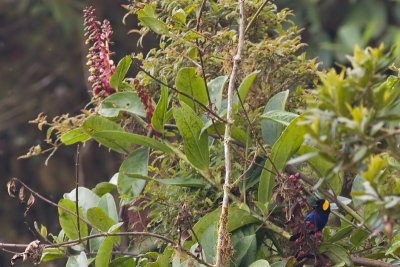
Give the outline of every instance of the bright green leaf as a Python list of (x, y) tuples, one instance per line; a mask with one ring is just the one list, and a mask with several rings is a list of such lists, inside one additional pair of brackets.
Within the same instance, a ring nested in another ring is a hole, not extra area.
[[(280, 123), (273, 120), (261, 120), (261, 130), (263, 139), (266, 144), (273, 145), (279, 137), (284, 129), (286, 127)], [(276, 94), (270, 99), (266, 105), (264, 110), (264, 114), (273, 111), (284, 111), (287, 100), (289, 94), (289, 90), (285, 90), (287, 91), (280, 92)], [(285, 118), (280, 117), (280, 122)], [(285, 119), (289, 119), (287, 116)]]
[(78, 128), (71, 130), (62, 134), (60, 138), (61, 142), (65, 145), (70, 145), (74, 144), (78, 142), (84, 142), (90, 139), (90, 135), (86, 134), (81, 128)]
[(161, 96), (157, 105), (154, 111), (151, 122), (154, 129), (161, 133), (165, 132), (164, 131), (164, 124), (166, 123), (168, 102), (168, 89), (163, 86), (162, 85), (161, 92)]
[(145, 26), (149, 28), (156, 33), (162, 35), (168, 35), (169, 31), (167, 25), (163, 22), (157, 18), (154, 10), (151, 5), (147, 4), (137, 12), (138, 17), (141, 23)]
[(107, 193), (111, 193), (116, 187), (116, 185), (108, 182), (101, 182), (97, 184), (96, 184), (95, 188), (92, 189), (93, 192), (97, 194), (97, 195), (101, 197), (102, 196)]
[(128, 71), (132, 60), (130, 55), (128, 55), (119, 61), (119, 62), (114, 73), (112, 75), (110, 79), (110, 83), (111, 87), (119, 91), (121, 85), (124, 78), (125, 78), (126, 74)]
[(209, 163), (209, 158), (208, 137), (206, 133), (200, 134), (203, 127), (203, 124), (201, 120), (194, 112), (191, 108), (184, 103), (182, 103), (182, 107), (173, 109), (174, 118), (175, 118), (178, 129), (184, 140), (184, 145), (185, 153), (189, 162), (195, 167), (201, 170), (205, 170), (208, 169)]
[(53, 261), (54, 260), (65, 257), (65, 253), (62, 249), (58, 248), (45, 248), (42, 253), (41, 260), (41, 262)]
[(228, 76), (219, 76), (208, 82), (207, 87), (208, 87), (211, 101), (215, 107), (217, 111), (221, 108), (221, 106), (223, 90), (227, 80), (228, 80)]
[[(105, 117), (117, 117), (120, 112), (126, 112), (137, 115), (144, 118), (146, 117), (146, 113), (143, 105), (139, 97), (136, 92), (128, 91), (124, 91), (126, 92), (121, 92), (115, 93), (109, 96), (102, 101), (100, 108), (100, 114)], [(113, 130), (111, 129), (104, 129), (107, 130)]]
[(87, 212), (87, 218), (91, 224), (102, 231), (106, 232), (110, 227), (116, 223), (116, 222), (107, 215), (104, 211), (104, 210), (98, 207), (92, 207), (94, 208), (90, 208)]
[[(260, 178), (259, 186), (258, 191), (258, 202), (265, 203), (269, 202), (272, 196), (272, 191), (275, 185), (275, 174), (274, 174), (266, 170), (271, 170), (276, 172), (275, 168), (280, 172), (282, 171), (290, 157), (296, 152), (303, 142), (304, 137), (305, 133), (305, 127), (297, 124), (303, 118), (300, 116), (291, 122), (287, 127), (282, 133), (278, 140), (274, 143), (269, 159), (265, 162), (265, 167), (262, 171)], [(273, 163), (272, 165), (271, 160)]]
[[(77, 220), (76, 216), (73, 215), (69, 213), (60, 207), (62, 207), (74, 213), (76, 213), (75, 204), (73, 201), (66, 199), (61, 199), (58, 204), (60, 206), (58, 209), (59, 219), (60, 225), (62, 229), (65, 233), (68, 238), (72, 240), (78, 239), (79, 237), (78, 233)], [(80, 223), (80, 231), (81, 237), (84, 237), (88, 235), (88, 228), (86, 224), (86, 223), (81, 220)], [(80, 218), (83, 218), (83, 214), (81, 209), (79, 209), (79, 212)]]
[[(85, 212), (90, 208), (95, 207), (99, 204), (100, 199), (94, 192), (87, 188), (83, 187), (78, 187), (78, 201), (79, 207), (83, 209), (84, 213)], [(74, 188), (70, 193), (66, 193), (64, 194), (64, 198), (75, 202), (76, 198), (76, 191)]]
[(89, 262), (88, 261), (85, 253), (83, 252), (82, 252), (77, 256), (70, 256), (68, 259), (67, 264), (66, 262), (66, 267), (85, 267), (89, 266)]
[(346, 249), (340, 245), (327, 243), (323, 243), (319, 248), (319, 252), (325, 254), (336, 264), (344, 262), (347, 266), (353, 266), (353, 263), (351, 259), (349, 254), (348, 254)]
[(261, 119), (266, 119), (280, 124), (284, 126), (288, 126), (291, 121), (298, 117), (298, 114), (293, 113), (282, 110), (271, 110), (261, 115)]
[(118, 182), (118, 192), (122, 195), (129, 197), (137, 196), (140, 195), (146, 183), (146, 180), (140, 179), (134, 179), (126, 174), (138, 174), (144, 176), (148, 176), (148, 166), (149, 152), (148, 148), (140, 148), (131, 153), (124, 161), (120, 167), (119, 171)]
[[(255, 71), (246, 76), (240, 85), (238, 89), (239, 96), (243, 103), (244, 101), (245, 103), (245, 99), (249, 91), (249, 90), (253, 84), (254, 81), (260, 71), (256, 70), (258, 71)], [(236, 95), (235, 103), (238, 103), (238, 99)]]
[(252, 263), (249, 267), (270, 267), (269, 263), (267, 262), (269, 261), (263, 260), (259, 260), (257, 261)]
[(111, 194), (107, 193), (101, 197), (98, 205), (109, 217), (115, 221), (119, 221), (118, 214), (114, 198)]
[[(192, 97), (204, 105), (208, 105), (208, 99), (205, 84), (203, 78), (197, 74), (197, 69), (194, 67), (186, 67), (180, 69), (177, 74), (175, 82), (175, 85), (178, 90)], [(178, 97), (181, 103), (185, 103), (193, 109), (195, 109), (196, 103), (190, 98), (179, 93)]]

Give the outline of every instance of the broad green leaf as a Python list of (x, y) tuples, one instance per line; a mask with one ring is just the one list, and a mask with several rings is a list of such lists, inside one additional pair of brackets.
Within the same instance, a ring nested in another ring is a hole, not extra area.
[(133, 257), (129, 256), (121, 256), (123, 257), (119, 257), (111, 261), (111, 262), (109, 265), (109, 267), (135, 267), (136, 265), (135, 260)]
[[(261, 130), (263, 139), (266, 144), (273, 145), (281, 134), (285, 127), (280, 123), (270, 120), (261, 120)], [(285, 90), (287, 91), (280, 92), (276, 94), (270, 99), (266, 105), (264, 110), (264, 114), (265, 114), (271, 111), (284, 111), (287, 99), (289, 94), (289, 90)]]
[[(78, 187), (78, 204), (81, 209), (85, 212), (90, 208), (95, 207), (97, 207), (98, 203), (99, 203), (100, 199), (93, 191), (87, 188), (83, 187)], [(76, 198), (76, 189), (73, 189), (70, 193), (66, 193), (64, 194), (64, 198), (72, 201), (75, 202)]]
[(117, 210), (114, 198), (111, 194), (107, 193), (101, 197), (98, 205), (110, 218), (117, 222), (119, 219)]
[[(300, 116), (291, 122), (282, 133), (279, 138), (275, 143), (272, 148), (270, 156), (267, 160), (260, 176), (260, 179), (258, 191), (258, 202), (265, 203), (269, 202), (272, 196), (272, 191), (275, 185), (275, 174), (274, 174), (266, 170), (271, 170), (276, 172), (275, 167), (279, 173), (281, 172), (292, 155), (296, 152), (303, 142), (304, 137), (305, 133), (305, 127), (297, 124), (303, 118)], [(273, 163), (272, 165), (271, 160)]]
[(92, 136), (96, 141), (109, 148), (117, 152), (122, 153), (128, 153), (134, 150), (135, 145), (139, 145), (151, 148), (167, 153), (171, 153), (173, 151), (167, 146), (161, 142), (149, 137), (137, 134), (130, 133), (122, 131), (102, 131), (96, 133)]
[(355, 229), (352, 233), (350, 238), (350, 242), (356, 247), (358, 247), (362, 242), (363, 241), (367, 238), (368, 238), (369, 234), (368, 232), (362, 229)]
[(65, 256), (65, 251), (59, 248), (45, 248), (42, 253), (40, 262), (41, 261), (42, 262), (52, 261), (60, 258), (64, 258)]
[(337, 242), (348, 236), (352, 233), (353, 229), (353, 226), (350, 225), (342, 228), (338, 231), (331, 237), (326, 242), (333, 243)]
[[(65, 234), (69, 239), (74, 240), (79, 238), (78, 231), (77, 220), (76, 216), (73, 215), (67, 212), (63, 209), (59, 207), (58, 209), (59, 219), (60, 225)], [(75, 203), (72, 201), (68, 199), (61, 199), (58, 204), (60, 206), (74, 213), (76, 213), (75, 207)], [(81, 220), (80, 223), (80, 229), (81, 237), (84, 237), (88, 235), (88, 228), (86, 224), (86, 223)], [(83, 218), (83, 214), (81, 209), (79, 207), (79, 212), (80, 218)]]
[(167, 88), (164, 87), (166, 86), (162, 86), (161, 91), (161, 96), (157, 105), (154, 111), (151, 122), (154, 129), (161, 133), (165, 132), (164, 131), (164, 124), (166, 123), (168, 102), (168, 92)]
[[(95, 262), (95, 266), (98, 267), (108, 267), (109, 265), (111, 253), (112, 253), (113, 245), (119, 243), (120, 241), (120, 237), (118, 236), (107, 236), (103, 241), (101, 244), (96, 257)], [(115, 233), (119, 231), (122, 224), (123, 223), (118, 223), (113, 225), (109, 228), (107, 232), (110, 233)]]
[[(249, 91), (249, 90), (253, 84), (254, 81), (260, 71), (256, 70), (258, 71), (255, 71), (246, 76), (240, 85), (238, 89), (239, 96), (243, 103), (244, 101), (245, 103), (245, 99)], [(238, 103), (238, 98), (236, 95), (235, 99), (235, 103)]]
[(106, 232), (112, 225), (116, 224), (116, 222), (107, 215), (104, 210), (98, 207), (92, 207), (94, 208), (90, 208), (87, 212), (87, 218), (91, 224), (102, 231)]
[(124, 78), (125, 78), (126, 74), (128, 71), (131, 64), (131, 57), (129, 54), (119, 61), (119, 62), (114, 73), (112, 75), (110, 79), (110, 83), (111, 87), (119, 91), (121, 85)]
[(66, 264), (66, 267), (85, 267), (89, 266), (89, 262), (88, 261), (85, 253), (83, 252), (82, 252), (77, 256), (72, 256), (68, 257), (68, 260)]
[(261, 115), (261, 119), (264, 119), (272, 121), (280, 124), (284, 126), (288, 126), (291, 121), (298, 117), (298, 114), (293, 113), (282, 110), (270, 110), (272, 111), (267, 111), (267, 112)]
[(92, 189), (93, 192), (97, 195), (101, 197), (102, 196), (107, 193), (111, 193), (116, 187), (116, 185), (112, 183), (106, 182), (101, 182), (97, 184), (96, 184), (95, 188)]
[(118, 192), (122, 195), (127, 197), (131, 197), (140, 195), (142, 191), (146, 184), (146, 180), (140, 179), (135, 179), (130, 177), (126, 174), (138, 174), (144, 176), (148, 176), (148, 170), (149, 148), (139, 148), (130, 154), (124, 161), (120, 167), (119, 171), (118, 182)]
[[(139, 97), (136, 92), (128, 91), (124, 91), (126, 92), (121, 92), (115, 93), (109, 96), (102, 101), (100, 108), (100, 114), (105, 117), (117, 117), (121, 111), (137, 115), (141, 117), (146, 117), (146, 113), (143, 105)], [(107, 130), (113, 130), (111, 129), (104, 129)]]
[[(245, 225), (259, 222), (259, 220), (253, 216), (248, 212), (242, 209), (235, 207), (229, 207), (228, 214), (228, 223), (227, 228), (229, 232), (231, 232)], [(222, 209), (218, 208), (203, 217), (194, 225), (193, 229), (196, 234), (196, 236), (200, 238), (205, 230), (207, 229), (212, 222), (218, 222), (221, 211)]]
[[(335, 194), (340, 194), (344, 182), (342, 173), (333, 173), (332, 170), (334, 168), (335, 164), (327, 159), (320, 155), (313, 156), (315, 157), (307, 159), (308, 164), (316, 171), (321, 179), (324, 179), (324, 184), (328, 190), (333, 190)], [(300, 155), (304, 155), (312, 153), (317, 153), (319, 149), (306, 145), (302, 145), (296, 153), (296, 154)]]
[(131, 178), (136, 179), (140, 179), (148, 181), (152, 181), (166, 185), (180, 186), (185, 187), (203, 187), (207, 185), (206, 181), (204, 179), (196, 178), (188, 178), (180, 177), (164, 179), (158, 179), (138, 174), (130, 173), (125, 173), (125, 175), (130, 177)]
[(60, 138), (61, 142), (65, 145), (70, 145), (74, 144), (78, 142), (84, 142), (90, 139), (90, 135), (88, 135), (85, 131), (80, 128), (76, 128), (76, 129), (71, 130), (62, 134)]
[(249, 267), (270, 267), (269, 263), (267, 262), (269, 261), (263, 260), (259, 260), (257, 261), (252, 263)]
[[(250, 250), (255, 243), (255, 247), (257, 247), (256, 240), (256, 236), (255, 234), (249, 235), (243, 235), (241, 229), (239, 229), (233, 233), (231, 238), (232, 240), (232, 244), (234, 249), (234, 253), (231, 260), (233, 261), (233, 266), (240, 266), (243, 260), (248, 259), (250, 255), (248, 255), (249, 250)], [(254, 255), (253, 255), (255, 258), (255, 252), (257, 251), (254, 251)], [(239, 236), (238, 232), (240, 232)]]
[[(240, 142), (244, 145), (249, 144), (252, 142), (250, 136), (243, 130), (235, 126), (232, 126), (231, 131), (231, 137), (235, 140)], [(211, 122), (206, 129), (206, 124), (202, 129), (202, 134), (207, 128), (207, 132), (209, 135), (214, 134), (218, 134), (219, 132), (219, 135), (223, 136), (225, 132), (225, 124), (217, 122), (216, 123), (215, 121), (213, 126), (212, 121), (209, 122)]]
[(219, 222), (215, 221), (210, 223), (199, 238), (203, 249), (206, 262), (211, 263), (215, 262), (214, 261), (216, 251), (215, 248), (217, 243), (218, 227), (218, 223)]
[(109, 236), (105, 238), (101, 244), (96, 257), (95, 262), (95, 267), (107, 267), (109, 266), (110, 258), (114, 243), (116, 242), (116, 238), (117, 237)]
[(217, 111), (220, 110), (221, 106), (223, 90), (227, 80), (228, 80), (228, 76), (219, 76), (208, 82), (207, 87), (208, 87), (211, 101), (215, 107)]
[(94, 134), (101, 131), (124, 131), (122, 127), (118, 124), (108, 119), (98, 115), (95, 115), (88, 117), (85, 121), (82, 126), (82, 129), (88, 134), (92, 136)]
[(348, 254), (346, 249), (340, 245), (327, 243), (323, 243), (319, 248), (319, 252), (322, 253), (326, 254), (333, 262), (337, 264), (342, 263), (342, 262), (346, 264), (346, 266), (353, 266), (353, 263), (351, 259), (349, 254)]
[[(178, 90), (192, 97), (204, 105), (208, 105), (208, 99), (205, 84), (202, 77), (196, 74), (197, 68), (193, 67), (186, 67), (180, 69), (177, 74), (175, 82), (175, 85)], [(179, 94), (178, 97), (181, 103), (185, 103), (186, 104), (193, 109), (195, 109), (196, 103), (190, 98), (186, 96)]]
[(201, 120), (188, 105), (182, 102), (182, 107), (173, 109), (174, 118), (175, 118), (178, 129), (183, 138), (184, 142), (184, 147), (185, 153), (189, 162), (195, 167), (201, 170), (205, 170), (208, 169), (209, 163), (209, 158), (208, 137), (206, 133), (201, 134), (203, 124)]
[(167, 25), (163, 22), (157, 18), (154, 10), (151, 5), (147, 4), (144, 7), (137, 12), (138, 18), (143, 25), (149, 28), (156, 33), (162, 35), (168, 35), (169, 31)]

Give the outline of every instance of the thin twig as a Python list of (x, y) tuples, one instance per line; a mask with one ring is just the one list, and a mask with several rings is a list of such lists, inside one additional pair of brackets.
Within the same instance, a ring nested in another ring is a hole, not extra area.
[(245, 30), (245, 35), (251, 27), (255, 20), (259, 15), (264, 7), (265, 7), (268, 2), (268, 0), (265, 0), (262, 4), (258, 9), (253, 17), (252, 17)]
[(44, 248), (51, 248), (70, 247), (84, 241), (99, 237), (118, 236), (142, 236), (153, 237), (161, 240), (172, 245), (177, 249), (183, 252), (197, 261), (202, 264), (208, 267), (213, 267), (212, 265), (199, 258), (195, 255), (172, 240), (164, 236), (158, 234), (147, 232), (120, 232), (116, 233), (99, 233), (83, 237), (82, 237), (80, 241), (79, 239), (66, 241), (65, 242), (47, 245), (44, 246)]
[(75, 168), (75, 190), (76, 194), (75, 201), (75, 207), (77, 216), (76, 217), (77, 221), (78, 235), (79, 241), (81, 238), (80, 223), (79, 206), (79, 202), (78, 204), (79, 198), (78, 194), (79, 180), (79, 160), (80, 162), (79, 155), (80, 150), (79, 152), (80, 147), (78, 143), (76, 151)]
[(216, 118), (220, 121), (224, 123), (226, 123), (225, 119), (221, 118), (216, 112), (209, 108), (205, 105), (192, 96), (186, 93), (181, 91), (176, 88), (165, 83), (159, 79), (155, 77), (147, 71), (144, 69), (134, 60), (133, 63), (139, 70), (143, 72), (148, 76), (158, 83), (165, 86), (171, 90), (179, 94), (188, 98), (193, 101), (197, 104), (205, 111)]
[(351, 256), (351, 259), (355, 265), (361, 266), (372, 267), (392, 267), (399, 266), (397, 265), (386, 263), (382, 261), (366, 258), (355, 256)]
[[(19, 183), (23, 186), (34, 195), (43, 201), (68, 213), (76, 217), (77, 215), (76, 213), (62, 206), (61, 206), (54, 202), (46, 198), (28, 186), (19, 179), (14, 177), (14, 178), (10, 179)], [(89, 226), (101, 232), (101, 230), (95, 226), (90, 223), (89, 221), (84, 218), (81, 217), (80, 220), (84, 222)]]
[(225, 180), (223, 188), (223, 199), (221, 213), (219, 223), (216, 260), (216, 267), (220, 267), (227, 266), (230, 252), (230, 239), (227, 230), (229, 199), (231, 183), (231, 153), (230, 149), (231, 135), (231, 128), (233, 124), (233, 96), (236, 78), (244, 44), (244, 22), (245, 24), (244, 4), (244, 0), (238, 0), (240, 16), (239, 21), (239, 29), (238, 42), (236, 54), (233, 59), (233, 65), (228, 87), (227, 97), (228, 99), (226, 121), (225, 125), (224, 144), (225, 168)]

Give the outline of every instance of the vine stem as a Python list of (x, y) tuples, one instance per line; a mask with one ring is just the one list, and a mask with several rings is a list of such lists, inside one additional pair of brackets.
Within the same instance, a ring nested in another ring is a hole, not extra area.
[(223, 188), (223, 197), (221, 213), (219, 221), (218, 237), (217, 242), (216, 267), (221, 267), (228, 266), (229, 255), (231, 251), (230, 237), (227, 230), (228, 214), (229, 201), (231, 184), (231, 151), (230, 147), (231, 139), (231, 128), (233, 124), (233, 96), (236, 78), (244, 44), (244, 23), (245, 19), (244, 8), (244, 0), (238, 0), (239, 10), (240, 15), (239, 22), (239, 32), (237, 49), (236, 54), (233, 59), (233, 66), (229, 82), (227, 96), (228, 99), (224, 138), (225, 173), (225, 180)]

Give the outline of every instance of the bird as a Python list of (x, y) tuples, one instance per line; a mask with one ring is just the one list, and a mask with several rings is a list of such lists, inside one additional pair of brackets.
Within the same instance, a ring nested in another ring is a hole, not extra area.
[[(310, 232), (310, 234), (321, 231), (326, 225), (327, 224), (330, 212), (330, 204), (328, 200), (324, 199), (318, 199), (313, 207), (313, 211), (312, 209), (307, 215), (306, 214), (305, 221), (310, 223), (315, 226), (313, 226), (315, 230)], [(296, 241), (301, 235), (301, 233), (296, 233), (290, 237), (290, 241)]]

